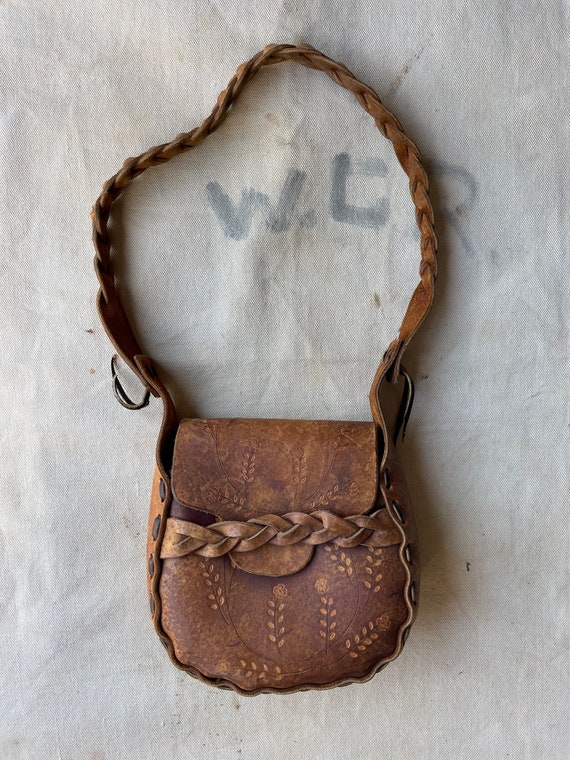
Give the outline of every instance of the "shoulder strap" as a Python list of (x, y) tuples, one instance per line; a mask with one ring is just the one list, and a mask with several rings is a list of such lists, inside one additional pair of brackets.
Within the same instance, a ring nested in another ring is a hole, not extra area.
[(149, 168), (165, 163), (174, 157), (193, 148), (218, 128), (246, 84), (262, 67), (286, 61), (290, 61), (324, 72), (336, 83), (352, 92), (363, 109), (370, 114), (381, 133), (391, 141), (399, 162), (409, 178), (409, 188), (415, 208), (416, 222), (420, 232), (420, 281), (413, 294), (396, 338), (386, 350), (372, 384), (370, 399), (373, 418), (378, 425), (382, 420), (378, 398), (379, 387), (384, 378), (396, 383), (401, 372), (400, 363), (406, 347), (427, 314), (433, 299), (437, 244), (434, 228), (433, 212), (428, 195), (428, 182), (418, 148), (404, 133), (400, 123), (382, 104), (377, 94), (368, 86), (360, 81), (343, 65), (332, 60), (309, 45), (270, 45), (239, 67), (225, 90), (221, 92), (212, 113), (194, 130), (179, 135), (172, 141), (152, 148), (137, 157), (127, 159), (120, 170), (105, 183), (92, 211), (95, 268), (100, 285), (97, 302), (100, 318), (109, 337), (120, 355), (145, 386), (148, 393), (158, 396), (156, 369), (149, 375), (148, 369), (153, 364), (139, 346), (117, 293), (111, 257), (112, 246), (108, 224), (112, 205), (129, 183)]

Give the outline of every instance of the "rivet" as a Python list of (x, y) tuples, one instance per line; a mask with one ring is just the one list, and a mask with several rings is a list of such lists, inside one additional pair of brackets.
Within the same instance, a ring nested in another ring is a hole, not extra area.
[(154, 560), (153, 555), (150, 555), (148, 561), (148, 570), (150, 578), (153, 578), (154, 574)]
[(155, 604), (154, 597), (151, 595), (149, 598), (149, 603), (151, 615), (153, 615), (154, 617), (155, 609)]
[(166, 486), (163, 479), (161, 478), (159, 482), (159, 493), (160, 499), (163, 503), (164, 502), (166, 498)]
[(152, 527), (152, 535), (153, 541), (157, 539), (160, 527), (161, 518), (158, 514), (154, 521)]
[(405, 523), (405, 519), (402, 510), (400, 506), (396, 501), (392, 501), (392, 506), (400, 522), (403, 524)]

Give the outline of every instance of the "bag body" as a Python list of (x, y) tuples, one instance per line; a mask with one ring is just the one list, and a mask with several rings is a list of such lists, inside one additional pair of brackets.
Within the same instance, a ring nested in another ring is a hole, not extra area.
[[(114, 392), (126, 408), (142, 408), (152, 394), (162, 400), (164, 415), (158, 441), (148, 527), (147, 572), (151, 616), (156, 630), (175, 665), (203, 681), (248, 695), (327, 687), (367, 680), (400, 653), (416, 614), (419, 591), (419, 555), (414, 517), (395, 445), (408, 419), (414, 388), (401, 363), (402, 353), (432, 304), (436, 243), (425, 175), (418, 151), (374, 93), (346, 69), (309, 46), (271, 45), (237, 70), (212, 113), (200, 127), (129, 161), (105, 186), (93, 210), (95, 263), (100, 285), (98, 308), (103, 323), (118, 352), (146, 386), (145, 398), (137, 405), (127, 397), (113, 368)], [(391, 142), (409, 178), (421, 239), (420, 283), (415, 290), (398, 335), (386, 351), (370, 388), (371, 422), (246, 419), (178, 419), (174, 405), (150, 357), (141, 351), (118, 297), (114, 279), (108, 223), (111, 206), (124, 187), (141, 172), (191, 148), (217, 127), (246, 82), (262, 66), (289, 59), (323, 71), (353, 92)], [(389, 428), (380, 404), (380, 392), (385, 383), (403, 383), (404, 394), (396, 422)]]
[(415, 614), (419, 584), (419, 565), (415, 526), (404, 482), (396, 462), (380, 462), (374, 423), (282, 420), (212, 420), (190, 419), (180, 422), (174, 446), (171, 486), (167, 488), (158, 471), (155, 476), (149, 523), (149, 584), (155, 623), (175, 664), (200, 678), (219, 685), (225, 682), (244, 693), (326, 686), (367, 679), (399, 653)]

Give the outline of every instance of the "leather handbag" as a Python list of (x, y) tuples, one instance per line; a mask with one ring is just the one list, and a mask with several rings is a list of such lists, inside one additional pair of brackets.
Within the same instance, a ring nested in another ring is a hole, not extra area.
[[(147, 575), (152, 623), (174, 664), (200, 680), (247, 695), (330, 687), (368, 679), (400, 654), (416, 614), (419, 590), (419, 556), (414, 516), (395, 448), (412, 409), (413, 385), (401, 362), (405, 349), (428, 312), (433, 299), (437, 246), (427, 180), (418, 149), (375, 93), (348, 70), (309, 45), (270, 45), (239, 67), (210, 114), (200, 126), (127, 161), (105, 185), (92, 211), (96, 271), (100, 285), (97, 301), (100, 318), (117, 352), (145, 386), (144, 400), (134, 404), (123, 388), (112, 361), (114, 392), (122, 405), (134, 410), (146, 405), (151, 395), (162, 400), (164, 415), (158, 441), (148, 528)], [(263, 67), (289, 60), (323, 72), (352, 93), (394, 149), (407, 176), (420, 236), (420, 276), (398, 333), (384, 353), (370, 389), (370, 422), (256, 419), (178, 419), (171, 396), (159, 376), (155, 362), (141, 350), (118, 296), (113, 269), (113, 251), (109, 222), (112, 205), (128, 184), (143, 172), (193, 148), (218, 127), (249, 80)], [(402, 399), (395, 423), (389, 424), (379, 401), (385, 383), (402, 385)]]

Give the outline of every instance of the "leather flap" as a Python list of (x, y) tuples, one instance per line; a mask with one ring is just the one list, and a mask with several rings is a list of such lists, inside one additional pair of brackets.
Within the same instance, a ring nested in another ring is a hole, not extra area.
[[(312, 512), (322, 509), (344, 517), (366, 513), (374, 506), (377, 492), (377, 468), (376, 431), (373, 423), (357, 422), (256, 419), (186, 419), (180, 423), (175, 443), (172, 473), (172, 489), (175, 500), (186, 507), (211, 515), (219, 520), (246, 520), (268, 514), (282, 515), (291, 512)], [(233, 562), (246, 571), (264, 575), (282, 575), (296, 572), (306, 565), (312, 556), (313, 547), (300, 544), (279, 552), (257, 551), (231, 555)]]

